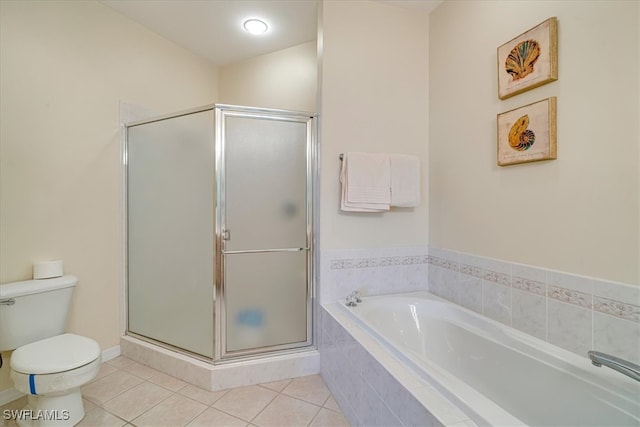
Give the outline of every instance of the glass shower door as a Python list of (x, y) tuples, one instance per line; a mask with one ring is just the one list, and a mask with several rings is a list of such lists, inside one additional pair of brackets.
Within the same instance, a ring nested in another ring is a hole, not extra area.
[(222, 333), (225, 337), (221, 356), (249, 354), (268, 349), (290, 348), (310, 344), (310, 207), (311, 176), (309, 172), (311, 146), (310, 117), (285, 117), (268, 114), (218, 109), (220, 164), (223, 178), (220, 187), (219, 231), (221, 246), (221, 293), (224, 299)]

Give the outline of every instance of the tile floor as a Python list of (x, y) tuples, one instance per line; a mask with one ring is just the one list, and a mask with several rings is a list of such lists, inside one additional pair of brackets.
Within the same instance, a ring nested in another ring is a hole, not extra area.
[[(121, 356), (104, 363), (97, 377), (82, 389), (86, 414), (79, 426), (151, 426), (155, 427), (166, 426), (174, 427), (181, 426), (231, 426), (286, 427), (290, 426), (337, 427), (349, 425), (321, 377), (315, 375), (213, 392), (202, 389)], [(0, 413), (6, 409), (21, 409), (26, 403), (26, 396), (0, 408)], [(0, 425), (15, 427), (15, 421), (0, 418)]]

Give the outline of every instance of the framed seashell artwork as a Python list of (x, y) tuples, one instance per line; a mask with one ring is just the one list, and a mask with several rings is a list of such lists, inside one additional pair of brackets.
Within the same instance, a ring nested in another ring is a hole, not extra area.
[(558, 79), (557, 17), (552, 17), (497, 48), (498, 80), (498, 95), (500, 99), (505, 99), (531, 89)]
[(545, 160), (556, 159), (557, 155), (556, 142), (556, 97), (549, 98), (499, 114), (497, 118), (497, 162), (499, 166), (503, 166)]

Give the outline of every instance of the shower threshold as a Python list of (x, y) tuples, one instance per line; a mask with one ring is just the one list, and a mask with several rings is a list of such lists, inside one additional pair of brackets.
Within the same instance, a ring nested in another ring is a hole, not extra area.
[(320, 362), (318, 350), (313, 347), (283, 354), (273, 354), (250, 359), (234, 361), (215, 365), (192, 356), (168, 349), (132, 336), (125, 335), (121, 337), (120, 342), (121, 352), (123, 356), (204, 389), (213, 391), (286, 379), (316, 374), (320, 373)]

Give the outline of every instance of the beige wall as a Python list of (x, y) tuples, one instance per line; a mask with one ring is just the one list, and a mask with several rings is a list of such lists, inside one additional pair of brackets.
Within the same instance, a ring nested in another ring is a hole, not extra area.
[[(333, 249), (423, 245), (427, 244), (427, 188), (426, 179), (428, 123), (428, 15), (375, 2), (359, 1), (324, 1), (322, 13), (323, 49), (322, 56), (320, 134), (321, 144), (321, 188), (320, 243), (323, 250)], [(422, 204), (416, 208), (394, 209), (386, 213), (346, 213), (339, 211), (339, 154), (350, 151), (406, 153), (419, 156), (422, 164)]]
[[(607, 279), (637, 284), (640, 278), (639, 265), (640, 228), (639, 211), (639, 39), (638, 1), (520, 1), (516, 2), (494, 1), (463, 2), (447, 1), (430, 15), (430, 129), (429, 133), (430, 181), (429, 245)], [(496, 47), (552, 16), (557, 16), (559, 24), (559, 80), (503, 101), (497, 98)], [(505, 167), (496, 167), (496, 114), (549, 97), (558, 96), (558, 160)]]
[(219, 102), (229, 104), (267, 108), (286, 109), (312, 112), (316, 112), (316, 73), (317, 65), (316, 42), (312, 41), (272, 53), (263, 55), (243, 61), (220, 67), (219, 80), (220, 93)]
[[(89, 1), (2, 2), (1, 7), (1, 45), (0, 234), (0, 282), (30, 279), (33, 261), (60, 259), (65, 261), (65, 272), (79, 276), (70, 317), (70, 331), (96, 338), (103, 349), (117, 345), (120, 336), (119, 293), (122, 274), (122, 224), (119, 107), (120, 100), (164, 113), (215, 102), (217, 94), (217, 69), (203, 60), (152, 33), (97, 2)], [(10, 387), (7, 362), (0, 372), (0, 390)]]

